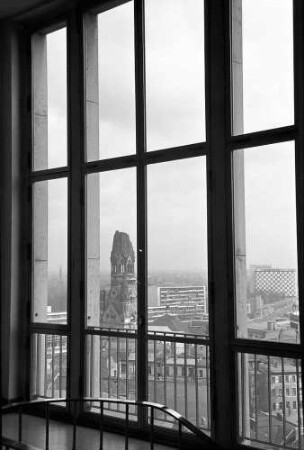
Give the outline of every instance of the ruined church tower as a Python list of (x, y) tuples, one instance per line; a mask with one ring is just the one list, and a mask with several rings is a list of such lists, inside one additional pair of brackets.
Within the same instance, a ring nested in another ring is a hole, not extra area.
[(111, 286), (107, 295), (105, 307), (101, 321), (103, 326), (109, 326), (117, 328), (121, 327), (125, 328), (134, 326), (136, 322), (136, 279), (134, 271), (135, 261), (135, 254), (128, 234), (124, 232), (116, 231), (114, 235), (111, 256)]

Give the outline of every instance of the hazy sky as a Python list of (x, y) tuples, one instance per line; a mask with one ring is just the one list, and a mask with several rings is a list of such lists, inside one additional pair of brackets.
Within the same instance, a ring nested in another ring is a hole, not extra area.
[[(204, 16), (202, 0), (146, 0), (147, 137), (149, 150), (203, 141), (205, 137), (204, 88)], [(243, 49), (244, 127), (246, 132), (293, 124), (292, 36), (292, 0), (243, 0)], [(207, 243), (206, 234), (206, 172), (204, 158), (196, 158), (191, 160), (155, 165), (148, 168), (148, 198), (149, 268), (156, 269), (200, 270), (206, 268)], [(295, 217), (294, 161), (293, 144), (281, 144), (266, 148), (245, 151), (246, 242), (248, 263), (267, 263), (280, 267), (295, 267), (296, 256)], [(133, 2), (99, 15), (99, 107), (100, 158), (135, 153), (135, 114)], [(116, 229), (129, 233), (134, 246), (136, 245), (136, 199), (135, 170), (100, 175), (101, 268), (105, 270), (109, 263), (113, 235)], [(65, 29), (48, 35), (49, 144), (49, 167), (66, 164), (66, 44)], [(64, 214), (64, 190), (60, 181), (54, 181), (52, 195), (54, 207), (49, 218), (50, 234), (49, 238), (50, 268), (57, 269), (66, 257), (66, 236)]]

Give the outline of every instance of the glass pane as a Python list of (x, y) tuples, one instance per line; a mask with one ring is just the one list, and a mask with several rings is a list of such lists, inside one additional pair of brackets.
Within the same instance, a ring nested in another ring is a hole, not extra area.
[(297, 272), (296, 204), (295, 193), (295, 176), (294, 143), (288, 142), (255, 148), (235, 151), (233, 160), (234, 168), (235, 239), (236, 291), (238, 336), (246, 338), (297, 343), (300, 339), (298, 301)]
[(101, 327), (131, 329), (136, 327), (137, 315), (136, 247), (136, 175), (135, 169), (127, 169), (87, 175), (87, 182), (87, 302), (87, 327)]
[(67, 248), (68, 244), (67, 227), (67, 179), (63, 178), (47, 181), (37, 182), (33, 184), (33, 254), (32, 256), (33, 266), (32, 288), (33, 294), (32, 319), (34, 322), (67, 323)]
[[(195, 425), (205, 431), (210, 432), (210, 368), (209, 347), (199, 342), (191, 344), (177, 342), (163, 341), (161, 334), (158, 340), (148, 340), (148, 389), (149, 401), (164, 404), (182, 414)], [(157, 425), (172, 428), (175, 421), (164, 413), (156, 412)]]
[(233, 82), (233, 134), (239, 134), (290, 125), (294, 123), (293, 63), (293, 11), (292, 0), (233, 0), (232, 5), (232, 60)]
[(304, 449), (303, 428), (301, 366), (300, 360), (253, 354), (240, 354), (238, 359), (239, 371), (239, 409), (240, 417), (239, 434), (241, 443), (259, 448), (276, 449)]
[[(137, 346), (136, 342), (131, 333), (129, 337), (114, 337), (94, 335), (88, 335), (86, 339), (86, 391), (85, 396), (90, 397), (98, 397), (114, 399), (125, 399), (136, 400), (136, 373), (137, 361), (136, 356)], [(125, 406), (109, 402), (104, 404), (104, 413), (108, 415), (112, 415), (125, 418)], [(87, 402), (86, 409), (95, 412), (100, 412), (100, 402)], [(135, 418), (136, 408), (131, 406), (129, 410), (131, 420)]]
[(32, 334), (31, 359), (31, 399), (40, 398), (61, 398), (66, 397), (67, 363), (67, 354), (68, 340), (67, 336), (48, 334)]
[(148, 167), (148, 312), (149, 330), (167, 333), (177, 333), (203, 335), (208, 335), (207, 257), (207, 229), (206, 164), (205, 156), (193, 159), (152, 165)]
[(204, 2), (199, 0), (145, 0), (146, 64), (147, 121), (147, 144), (148, 150), (153, 150), (196, 143), (205, 140), (205, 104), (204, 31)]
[(48, 34), (37, 34), (33, 36), (32, 45), (33, 87), (33, 120), (34, 124), (33, 131), (33, 170), (40, 170), (68, 165), (67, 164), (67, 60), (66, 27)]
[(89, 14), (85, 18), (86, 65), (86, 94), (87, 134), (87, 161), (94, 160), (134, 154), (136, 150), (135, 107), (135, 71), (134, 48), (134, 5), (132, 1), (95, 15)]

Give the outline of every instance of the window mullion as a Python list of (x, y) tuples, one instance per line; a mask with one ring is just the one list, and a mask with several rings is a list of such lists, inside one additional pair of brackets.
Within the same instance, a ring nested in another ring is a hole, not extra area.
[(82, 17), (76, 10), (70, 18), (68, 30), (68, 82), (69, 90), (68, 94), (69, 134), (69, 163), (71, 172), (69, 189), (69, 315), (68, 313), (71, 334), (69, 360), (69, 389), (68, 393), (70, 397), (78, 397), (83, 395), (82, 369), (83, 365), (82, 361), (83, 355), (82, 349), (84, 313), (83, 309), (84, 299), (83, 269), (82, 264), (84, 247), (83, 230), (83, 207), (82, 202), (83, 182), (81, 170), (83, 158), (83, 100), (82, 96), (83, 88), (82, 82), (83, 72), (83, 67), (81, 63), (83, 55), (82, 40)]
[(146, 170), (144, 157), (146, 149), (145, 109), (145, 44), (144, 21), (144, 0), (134, 0), (135, 26), (135, 58), (136, 102), (136, 135), (137, 157), (137, 241), (138, 245), (137, 252), (137, 265), (138, 287), (137, 297), (138, 299), (138, 337), (137, 346), (138, 350), (137, 355), (137, 383), (138, 381), (137, 399), (141, 401), (147, 400), (147, 358), (148, 354), (147, 337), (147, 234), (147, 230), (146, 177)]
[(233, 448), (235, 441), (235, 433), (234, 400), (234, 372), (233, 355), (230, 343), (232, 334), (231, 295), (229, 276), (232, 266), (232, 250), (229, 245), (231, 239), (231, 225), (229, 221), (231, 214), (231, 200), (230, 155), (226, 148), (226, 135), (230, 127), (229, 118), (229, 110), (227, 106), (227, 91), (229, 87), (228, 81), (225, 76), (227, 72), (225, 64), (227, 60), (226, 47), (226, 39), (229, 27), (227, 2), (222, 0), (207, 0), (205, 21), (206, 25), (206, 109), (207, 143), (209, 143), (210, 153), (208, 157), (208, 258), (210, 322), (211, 346), (211, 378), (213, 382), (211, 386), (212, 422), (212, 433), (217, 442), (227, 448)]
[(295, 124), (298, 129), (298, 136), (295, 141), (295, 159), (296, 181), (296, 196), (297, 218), (297, 236), (298, 258), (298, 289), (299, 301), (298, 301), (300, 317), (299, 323), (300, 327), (300, 334), (302, 343), (301, 348), (302, 357), (301, 362), (302, 387), (304, 382), (304, 348), (303, 344), (304, 328), (304, 304), (303, 300), (304, 278), (304, 217), (303, 213), (304, 207), (304, 180), (303, 176), (304, 170), (304, 155), (303, 151), (304, 147), (304, 87), (303, 85), (304, 71), (304, 6), (302, 0), (293, 0), (294, 36), (294, 90), (295, 112)]

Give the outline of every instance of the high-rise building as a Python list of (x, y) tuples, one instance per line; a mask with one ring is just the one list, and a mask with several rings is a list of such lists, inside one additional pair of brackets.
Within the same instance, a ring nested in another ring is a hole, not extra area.
[(186, 306), (187, 304), (191, 305), (195, 304), (199, 305), (199, 310), (205, 314), (209, 313), (208, 312), (207, 305), (206, 290), (205, 286), (173, 286), (169, 287), (158, 287), (158, 297), (160, 306), (168, 306), (179, 305)]
[(277, 294), (282, 295), (286, 297), (296, 297), (296, 273), (295, 269), (289, 269), (267, 268), (255, 270), (254, 275), (254, 288), (255, 292), (267, 294)]

